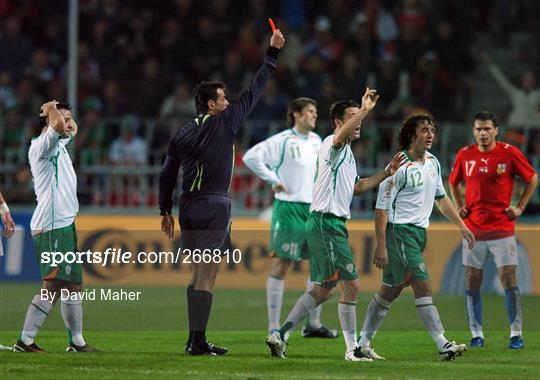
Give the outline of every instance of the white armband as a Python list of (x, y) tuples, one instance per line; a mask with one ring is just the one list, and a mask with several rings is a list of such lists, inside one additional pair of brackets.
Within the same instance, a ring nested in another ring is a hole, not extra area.
[(10, 211), (8, 206), (6, 202), (5, 202), (1, 204), (0, 205), (0, 215), (3, 215), (9, 212)]

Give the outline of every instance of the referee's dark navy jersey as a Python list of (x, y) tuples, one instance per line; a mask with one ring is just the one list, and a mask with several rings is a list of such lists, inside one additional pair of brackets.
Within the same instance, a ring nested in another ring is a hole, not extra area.
[(203, 115), (189, 122), (179, 129), (169, 144), (166, 158), (161, 170), (159, 188), (159, 202), (162, 213), (170, 213), (172, 206), (172, 195), (176, 182), (180, 165), (183, 170), (182, 190), (184, 195), (228, 194), (234, 163), (234, 138), (237, 132), (261, 97), (266, 84), (275, 70), (279, 49), (270, 47), (261, 66), (252, 81), (249, 89), (241, 94), (239, 98), (228, 106), (226, 110), (215, 116)]

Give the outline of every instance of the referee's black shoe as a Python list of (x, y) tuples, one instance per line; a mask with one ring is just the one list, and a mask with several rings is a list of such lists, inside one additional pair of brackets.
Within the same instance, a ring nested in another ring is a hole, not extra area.
[(301, 333), (303, 337), (308, 338), (328, 338), (332, 339), (336, 338), (340, 335), (339, 334), (336, 330), (332, 330), (323, 325), (322, 326), (318, 328), (314, 328), (308, 325), (304, 326)]
[(227, 348), (218, 347), (211, 343), (207, 341), (202, 345), (198, 345), (191, 343), (185, 350), (186, 354), (191, 355), (210, 355), (219, 356), (223, 355), (228, 352)]

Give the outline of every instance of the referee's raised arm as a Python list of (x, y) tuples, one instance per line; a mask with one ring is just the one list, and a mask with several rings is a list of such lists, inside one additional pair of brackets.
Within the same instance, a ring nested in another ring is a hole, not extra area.
[(244, 122), (251, 111), (261, 98), (265, 87), (275, 70), (279, 53), (285, 42), (283, 35), (278, 28), (273, 34), (270, 40), (270, 44), (262, 64), (252, 80), (249, 89), (243, 92), (240, 97), (227, 108), (222, 114), (225, 124), (229, 126), (235, 134)]

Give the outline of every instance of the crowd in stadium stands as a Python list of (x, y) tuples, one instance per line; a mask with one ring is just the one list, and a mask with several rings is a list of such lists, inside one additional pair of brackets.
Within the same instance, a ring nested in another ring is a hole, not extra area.
[[(222, 80), (227, 84), (227, 96), (233, 100), (246, 85), (259, 65), (270, 35), (266, 21), (272, 15), (288, 41), (280, 59), (279, 73), (267, 88), (263, 98), (252, 114), (251, 120), (283, 119), (288, 101), (296, 96), (307, 96), (318, 100), (320, 120), (327, 120), (329, 105), (338, 98), (359, 98), (365, 84), (378, 89), (381, 96), (375, 117), (381, 121), (395, 121), (414, 110), (421, 109), (433, 113), (438, 120), (465, 121), (472, 92), (472, 76), (477, 64), (472, 47), (478, 31), (496, 32), (507, 37), (511, 22), (526, 29), (536, 21), (526, 10), (504, 13), (499, 2), (482, 1), (370, 0), (336, 0), (332, 1), (300, 0), (263, 1), (231, 0), (194, 1), (190, 0), (152, 1), (80, 0), (78, 96), (80, 136), (76, 140), (77, 166), (105, 165), (135, 167), (149, 164), (160, 165), (161, 156), (151, 152), (163, 152), (172, 132), (196, 114), (190, 89), (203, 79)], [(0, 0), (0, 122), (3, 126), (0, 136), (1, 155), (4, 164), (26, 167), (26, 150), (31, 136), (36, 134), (37, 111), (46, 99), (66, 99), (67, 79), (67, 1), (31, 1)], [(492, 73), (510, 97), (514, 108), (509, 121), (528, 113), (520, 99), (535, 88), (534, 71), (519, 85), (512, 85), (493, 64)], [(33, 199), (25, 170), (16, 170), (9, 183), (30, 190), (27, 202)], [(261, 131), (245, 141), (251, 144), (266, 138), (266, 130)], [(501, 20), (496, 29), (485, 20), (494, 14)], [(538, 123), (538, 98), (529, 102)]]

